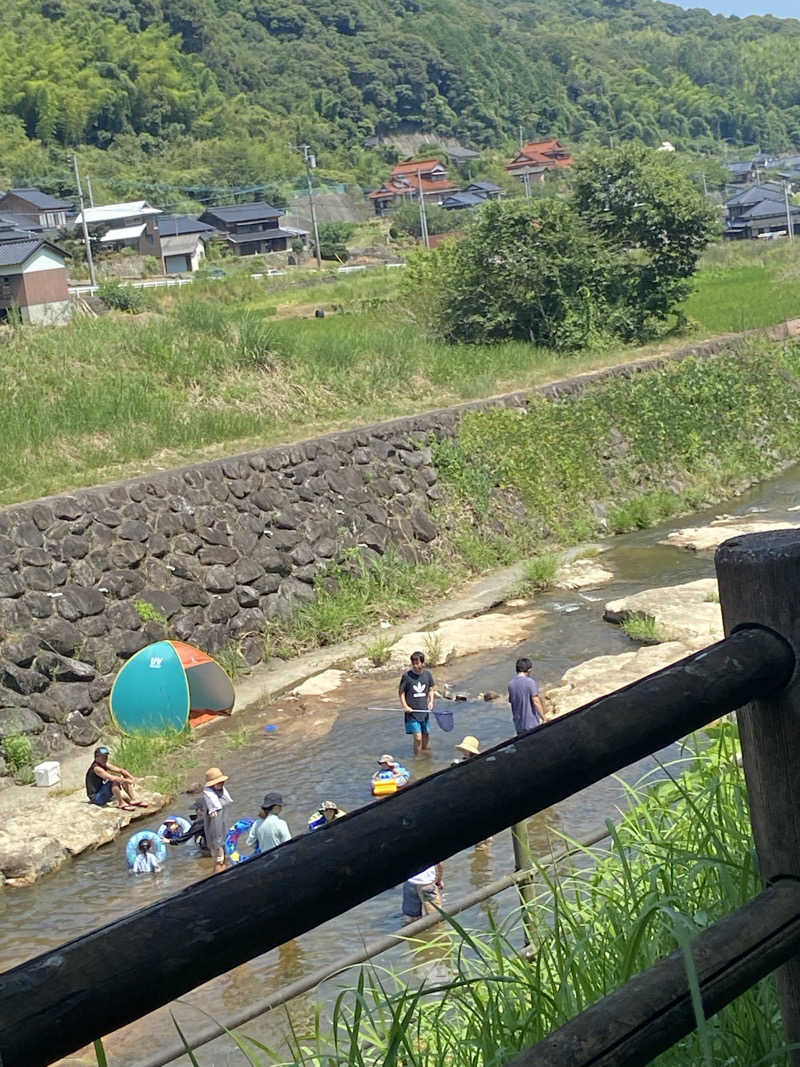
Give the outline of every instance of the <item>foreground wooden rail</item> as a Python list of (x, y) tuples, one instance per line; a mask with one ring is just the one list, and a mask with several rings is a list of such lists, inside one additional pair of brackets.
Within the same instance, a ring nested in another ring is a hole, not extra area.
[[(785, 532), (730, 541), (717, 554), (727, 638), (668, 668), (489, 751), (475, 759), (422, 780), (398, 794), (338, 820), (322, 834), (304, 835), (246, 864), (193, 885), (173, 896), (0, 974), (0, 1067), (40, 1067), (147, 1013), (216, 976), (315, 927), (401, 881), (421, 867), (447, 857), (539, 811), (752, 700), (757, 728), (742, 730), (745, 767), (753, 797), (754, 778), (770, 770), (754, 804), (754, 827), (764, 869), (771, 878), (800, 878), (800, 818), (795, 819), (800, 759), (800, 708), (793, 714), (800, 611), (794, 611), (794, 590), (800, 590), (800, 536)], [(759, 594), (739, 596), (728, 588), (742, 569)], [(784, 1015), (790, 1034), (793, 987), (781, 987)], [(771, 826), (776, 811), (799, 826)], [(465, 796), (482, 796), (481, 806), (465, 804)], [(771, 954), (769, 970), (788, 956)], [(570, 1064), (603, 1062), (569, 1057)], [(767, 910), (773, 909), (773, 897), (765, 896)], [(762, 807), (766, 827), (758, 825)], [(783, 607), (772, 604), (778, 592)]]

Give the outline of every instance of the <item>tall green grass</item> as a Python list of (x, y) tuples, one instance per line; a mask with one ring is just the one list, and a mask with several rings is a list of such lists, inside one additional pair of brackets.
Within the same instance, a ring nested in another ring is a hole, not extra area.
[(686, 302), (686, 313), (705, 334), (734, 332), (768, 326), (800, 315), (800, 241), (765, 242), (757, 240), (731, 242), (710, 248), (706, 253), (695, 279), (695, 289)]
[(383, 556), (369, 563), (364, 562), (357, 553), (345, 556), (341, 563), (331, 565), (317, 577), (315, 599), (302, 604), (287, 619), (274, 618), (267, 621), (265, 629), (265, 656), (289, 657), (312, 648), (330, 645), (366, 631), (385, 618), (396, 619), (408, 614), (447, 590), (458, 575), (457, 570), (435, 561), (418, 563), (401, 559), (391, 548)]
[[(713, 729), (714, 742), (704, 750), (692, 749), (685, 763), (668, 769), (668, 779), (648, 789), (646, 784), (626, 790), (631, 806), (614, 827), (608, 847), (586, 849), (577, 862), (539, 871), (536, 899), (530, 915), (536, 935), (531, 956), (522, 952), (523, 930), (520, 911), (480, 933), (452, 920), (438, 940), (451, 968), (451, 979), (435, 986), (420, 985), (414, 969), (389, 974), (377, 965), (361, 971), (354, 988), (338, 996), (330, 1024), (295, 1040), (292, 1065), (376, 1065), (396, 1062), (417, 1067), (498, 1067), (637, 973), (666, 956), (709, 925), (753, 897), (760, 889), (734, 728), (725, 724)], [(711, 1020), (700, 1020), (699, 1031), (654, 1061), (663, 1067), (683, 1067), (687, 1064), (776, 1065), (786, 1061), (772, 983), (767, 979)], [(275, 1062), (252, 1055), (252, 1064)]]
[(123, 767), (136, 777), (154, 778), (153, 788), (162, 793), (174, 793), (178, 791), (185, 771), (197, 764), (191, 749), (195, 739), (190, 729), (187, 727), (182, 731), (169, 730), (158, 733), (130, 735), (120, 735), (111, 739), (112, 762)]
[(456, 439), (434, 447), (440, 473), (472, 511), (473, 524), (479, 526), (487, 514), (495, 519), (497, 491), (512, 486), (526, 506), (533, 524), (566, 540), (579, 539), (599, 523), (594, 510), (598, 502), (610, 505), (606, 525), (615, 530), (647, 525), (702, 498), (704, 492), (725, 493), (745, 479), (767, 476), (783, 461), (796, 458), (796, 441), (800, 426), (800, 344), (759, 341), (712, 360), (689, 359), (634, 378), (609, 381), (578, 396), (552, 402), (533, 397), (526, 410), (496, 408), (464, 415)]

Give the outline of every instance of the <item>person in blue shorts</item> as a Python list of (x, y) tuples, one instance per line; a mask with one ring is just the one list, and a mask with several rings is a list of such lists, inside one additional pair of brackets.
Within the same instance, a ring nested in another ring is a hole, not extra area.
[(404, 711), (405, 733), (413, 737), (413, 752), (415, 756), (423, 753), (430, 754), (429, 718), (434, 702), (434, 679), (430, 671), (424, 667), (425, 657), (421, 651), (416, 651), (411, 654), (411, 667), (403, 675), (399, 684), (399, 698)]

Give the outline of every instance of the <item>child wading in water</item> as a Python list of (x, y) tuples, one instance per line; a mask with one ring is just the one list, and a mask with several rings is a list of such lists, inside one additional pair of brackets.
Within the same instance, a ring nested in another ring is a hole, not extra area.
[(137, 850), (137, 854), (135, 858), (131, 869), (133, 873), (156, 873), (161, 871), (161, 866), (156, 856), (151, 850), (151, 840), (146, 837), (138, 841)]

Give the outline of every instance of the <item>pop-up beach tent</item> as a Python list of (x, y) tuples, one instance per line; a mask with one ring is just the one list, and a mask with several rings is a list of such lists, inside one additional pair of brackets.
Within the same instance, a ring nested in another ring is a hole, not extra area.
[(184, 729), (187, 724), (195, 726), (217, 715), (231, 713), (235, 699), (234, 688), (228, 676), (218, 663), (200, 649), (179, 641), (161, 641), (147, 646), (133, 655), (121, 668), (115, 680), (110, 697), (111, 714), (117, 725), (126, 733), (137, 734)]

